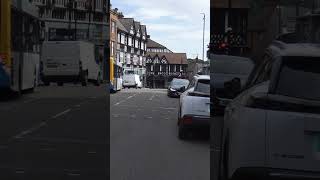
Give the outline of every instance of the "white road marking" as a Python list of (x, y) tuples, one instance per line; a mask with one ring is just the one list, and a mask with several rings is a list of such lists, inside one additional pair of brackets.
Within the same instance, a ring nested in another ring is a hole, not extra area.
[(154, 93), (149, 100), (152, 101), (155, 96)]
[(117, 106), (126, 101), (136, 96), (138, 94), (133, 94), (135, 95), (130, 96), (123, 100), (118, 102), (115, 104), (113, 105), (116, 106)]
[(68, 113), (69, 111), (70, 113), (71, 109), (68, 109), (64, 111), (55, 115), (52, 117), (50, 118), (52, 119), (56, 119), (56, 118)]

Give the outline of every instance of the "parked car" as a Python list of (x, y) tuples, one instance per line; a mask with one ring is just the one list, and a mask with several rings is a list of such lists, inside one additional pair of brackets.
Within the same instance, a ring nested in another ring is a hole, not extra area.
[(189, 80), (188, 79), (184, 79), (174, 78), (170, 83), (168, 87), (167, 95), (170, 97), (180, 97), (181, 93), (183, 93), (187, 88), (189, 84)]
[(243, 179), (261, 179), (265, 177), (272, 179), (320, 179), (320, 68), (320, 46), (313, 44), (287, 44), (280, 42), (274, 42), (266, 51), (261, 61), (255, 68), (247, 82), (246, 89), (231, 102), (227, 107), (225, 111), (222, 144), (220, 173), (221, 179), (237, 178), (246, 177)]
[(214, 114), (223, 114), (224, 110), (227, 105), (234, 97), (233, 88), (240, 89), (235, 86), (245, 87), (244, 86), (246, 83), (248, 77), (254, 66), (254, 64), (252, 60), (248, 58), (234, 56), (220, 55), (214, 55), (211, 60), (211, 65), (210, 63), (211, 71), (211, 84), (213, 87), (213, 104)]
[(179, 127), (178, 137), (181, 139), (186, 139), (190, 131), (197, 129), (203, 129), (209, 132), (210, 124), (209, 122), (210, 118), (210, 76), (206, 75), (196, 75), (193, 79), (189, 85), (187, 90), (181, 94), (180, 99), (180, 103), (178, 115), (178, 129)]

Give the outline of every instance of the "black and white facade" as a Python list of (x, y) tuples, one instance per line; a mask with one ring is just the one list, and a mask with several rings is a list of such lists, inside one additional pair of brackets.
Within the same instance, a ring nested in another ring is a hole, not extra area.
[(127, 70), (133, 70), (143, 78), (143, 82), (145, 82), (146, 75), (145, 64), (145, 60), (147, 37), (147, 33), (146, 26), (141, 24), (141, 23), (136, 21), (132, 18), (120, 18), (119, 21), (122, 24), (118, 27), (123, 27), (126, 29), (118, 29), (118, 38), (119, 58), (123, 64), (123, 68), (124, 72)]

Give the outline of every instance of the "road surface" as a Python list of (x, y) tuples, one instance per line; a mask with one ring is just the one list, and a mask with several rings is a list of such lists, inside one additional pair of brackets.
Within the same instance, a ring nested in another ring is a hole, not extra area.
[(0, 136), (0, 179), (94, 179), (107, 179), (108, 159), (108, 129), (107, 98), (104, 86), (97, 87), (92, 85), (85, 87), (78, 85), (66, 85), (62, 87), (55, 86), (39, 87), (34, 93), (24, 94), (21, 98), (0, 101), (0, 113), (1, 117)]
[(110, 96), (111, 110), (111, 119), (110, 125), (111, 129), (110, 144), (110, 160), (111, 180), (206, 180), (210, 179), (210, 147), (208, 139), (199, 137), (192, 140), (182, 141), (177, 138), (177, 111), (179, 99), (167, 97), (166, 90), (136, 89), (125, 89)]

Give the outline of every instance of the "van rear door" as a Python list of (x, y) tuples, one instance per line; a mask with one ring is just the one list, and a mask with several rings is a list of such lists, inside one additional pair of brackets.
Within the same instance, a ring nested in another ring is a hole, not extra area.
[(80, 55), (79, 49), (79, 45), (78, 43), (70, 42), (47, 42), (49, 43), (44, 43), (43, 48), (43, 57), (42, 59), (44, 63), (44, 71), (45, 75), (78, 75), (80, 70), (79, 61), (80, 60), (79, 53)]

